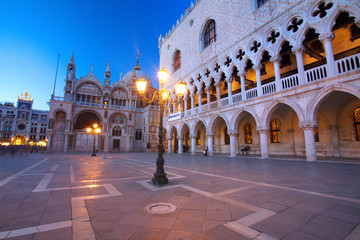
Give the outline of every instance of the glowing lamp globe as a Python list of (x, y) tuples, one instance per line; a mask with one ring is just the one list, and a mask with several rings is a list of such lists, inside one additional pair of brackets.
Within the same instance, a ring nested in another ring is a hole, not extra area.
[(100, 128), (96, 128), (95, 131), (96, 135), (97, 134), (101, 132), (101, 129)]
[(168, 79), (168, 73), (163, 67), (158, 73), (159, 82), (162, 83), (166, 82)]
[(95, 123), (93, 126), (95, 128), (99, 127), (97, 126), (99, 125)]
[(161, 96), (162, 100), (166, 101), (164, 100), (168, 99), (169, 95), (169, 93), (166, 89), (162, 89), (164, 90), (161, 90)]
[(141, 94), (143, 94), (144, 93), (146, 89), (147, 81), (145, 79), (141, 78), (137, 81), (137, 83), (136, 84), (138, 92)]
[(92, 131), (91, 128), (87, 128), (86, 131), (89, 133)]
[(184, 96), (186, 89), (187, 85), (184, 83), (181, 82), (176, 85), (176, 89), (177, 95), (181, 97)]

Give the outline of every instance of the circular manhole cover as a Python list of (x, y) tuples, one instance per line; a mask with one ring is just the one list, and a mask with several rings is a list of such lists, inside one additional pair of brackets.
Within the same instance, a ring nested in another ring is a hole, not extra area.
[(170, 203), (165, 203), (159, 202), (161, 203), (153, 203), (146, 206), (145, 209), (148, 212), (154, 214), (164, 214), (172, 212), (174, 212), (176, 208), (176, 206)]

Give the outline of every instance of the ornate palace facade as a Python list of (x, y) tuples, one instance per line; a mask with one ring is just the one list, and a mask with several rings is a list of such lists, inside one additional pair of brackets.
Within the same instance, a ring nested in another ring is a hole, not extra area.
[[(141, 70), (138, 61), (134, 69), (126, 74), (119, 80), (110, 85), (111, 75), (109, 62), (104, 75), (104, 83), (95, 77), (92, 70), (84, 77), (77, 79), (75, 74), (76, 69), (73, 55), (68, 65), (63, 97), (52, 96), (50, 103), (48, 139), (48, 147), (49, 151), (91, 151), (95, 137), (97, 150), (107, 152), (136, 151), (155, 150), (157, 145), (156, 134), (159, 116), (159, 110), (157, 106), (145, 104), (140, 98), (136, 90), (134, 83), (137, 79), (141, 77), (147, 80), (149, 86), (152, 86), (151, 78)], [(101, 127), (102, 132), (97, 136), (87, 134), (86, 128), (91, 127), (95, 122)], [(150, 95), (156, 90), (150, 87), (149, 93)]]
[(167, 105), (166, 113), (166, 126), (169, 152), (174, 151), (183, 152), (183, 146), (189, 146), (191, 152), (195, 153), (207, 148), (210, 154), (226, 154), (236, 156), (244, 145), (249, 146), (251, 154), (260, 154), (264, 158), (274, 155), (306, 156), (309, 161), (316, 160), (318, 156), (360, 158), (360, 2), (355, 0), (294, 0), (290, 1), (276, 0), (239, 0), (233, 1), (197, 0), (181, 17), (171, 31), (159, 39), (160, 57), (160, 65), (171, 73), (170, 81), (165, 86), (172, 90), (177, 82), (184, 81), (188, 84), (188, 91), (180, 105)]

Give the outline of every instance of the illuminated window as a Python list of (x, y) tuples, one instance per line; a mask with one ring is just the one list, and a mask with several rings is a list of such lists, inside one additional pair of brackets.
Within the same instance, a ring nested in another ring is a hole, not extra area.
[(244, 128), (244, 142), (247, 144), (252, 144), (252, 133), (250, 124), (246, 124)]
[(353, 112), (353, 122), (355, 134), (355, 139), (356, 141), (360, 141), (360, 107), (356, 108)]
[(201, 137), (200, 131), (197, 132), (196, 141), (196, 145), (200, 145), (201, 144), (200, 135)]
[(314, 132), (315, 142), (319, 142), (319, 130), (317, 126), (314, 130)]
[(176, 70), (180, 69), (181, 65), (181, 53), (178, 49), (178, 51), (176, 51), (174, 58), (174, 71), (178, 71)]
[(271, 143), (278, 143), (282, 142), (280, 140), (280, 125), (278, 120), (272, 120), (270, 123), (270, 137)]
[(212, 43), (216, 41), (216, 27), (215, 22), (216, 21), (212, 20), (206, 25), (205, 29), (204, 38), (204, 49)]

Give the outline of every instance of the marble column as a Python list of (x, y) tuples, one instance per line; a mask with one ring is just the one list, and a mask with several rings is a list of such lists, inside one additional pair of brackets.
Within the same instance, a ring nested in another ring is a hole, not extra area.
[(198, 98), (199, 100), (198, 103), (199, 101), (198, 112), (202, 112), (202, 96), (203, 92), (202, 91), (198, 91)]
[(303, 46), (297, 46), (299, 47), (294, 47), (292, 51), (295, 53), (297, 62), (298, 75), (299, 79), (299, 85), (305, 84), (306, 82), (305, 72), (304, 68), (303, 57), (303, 53), (304, 49)]
[(263, 95), (262, 91), (261, 78), (261, 70), (262, 66), (261, 64), (257, 64), (253, 66), (253, 70), (254, 69), (256, 73), (256, 77), (257, 91), (257, 96), (261, 96)]
[(228, 92), (228, 97), (229, 105), (233, 103), (232, 92), (232, 79), (230, 76), (228, 79), (227, 77)]
[(69, 137), (69, 133), (65, 133), (64, 149), (65, 154), (68, 150), (68, 146), (69, 142), (68, 141)]
[(299, 126), (303, 129), (304, 133), (305, 140), (306, 156), (307, 161), (316, 161), (317, 159), (316, 145), (315, 142), (314, 130), (316, 127), (317, 126), (317, 122), (315, 121), (309, 121), (307, 122), (299, 122)]
[(256, 129), (259, 133), (260, 137), (260, 142), (261, 158), (264, 159), (270, 158), (269, 157), (269, 152), (268, 137), (268, 133), (269, 131), (267, 127), (260, 127)]
[(217, 82), (215, 83), (217, 95), (217, 106), (220, 107), (221, 93), (221, 92), (220, 88), (222, 84), (221, 82)]
[(335, 37), (333, 32), (329, 32), (319, 36), (319, 39), (324, 45), (326, 57), (327, 67), (328, 72), (328, 76), (334, 76), (337, 74), (337, 70), (336, 66), (335, 61), (332, 44), (332, 41), (334, 38)]
[(195, 94), (192, 94), (190, 95), (191, 99), (191, 113), (193, 116), (194, 112), (194, 102)]
[(191, 140), (191, 154), (195, 154), (196, 152), (196, 136), (190, 136)]
[(187, 106), (187, 102), (189, 98), (188, 95), (185, 95), (184, 100), (184, 106), (185, 116), (187, 116), (187, 109), (188, 111)]
[(111, 146), (109, 132), (105, 132), (104, 137), (104, 152), (107, 153), (110, 151), (110, 144)]
[(210, 99), (211, 101), (210, 97), (210, 93), (211, 87), (207, 87), (209, 88), (206, 88), (207, 96), (207, 109), (210, 110), (211, 109), (210, 104)]
[(168, 142), (168, 153), (172, 153), (172, 138), (167, 138)]
[(246, 95), (245, 93), (246, 89), (245, 82), (245, 78), (246, 74), (245, 73), (241, 73), (240, 76), (241, 92), (242, 97), (242, 101), (246, 100)]
[(182, 137), (178, 137), (178, 152), (179, 154), (183, 153), (183, 138)]
[(273, 62), (274, 67), (275, 77), (276, 92), (282, 90), (281, 78), (280, 71), (280, 65), (281, 57), (279, 56), (275, 56), (271, 58), (270, 61)]
[(237, 155), (237, 151), (238, 153), (237, 148), (238, 132), (236, 131), (232, 131), (229, 133), (230, 137), (230, 157), (236, 157)]
[(207, 134), (208, 149), (208, 153), (209, 155), (213, 155), (213, 139), (214, 135), (210, 135), (212, 134), (208, 135)]
[(49, 136), (47, 146), (47, 152), (51, 152), (52, 151), (53, 137), (54, 133), (49, 133), (48, 131), (48, 138)]

